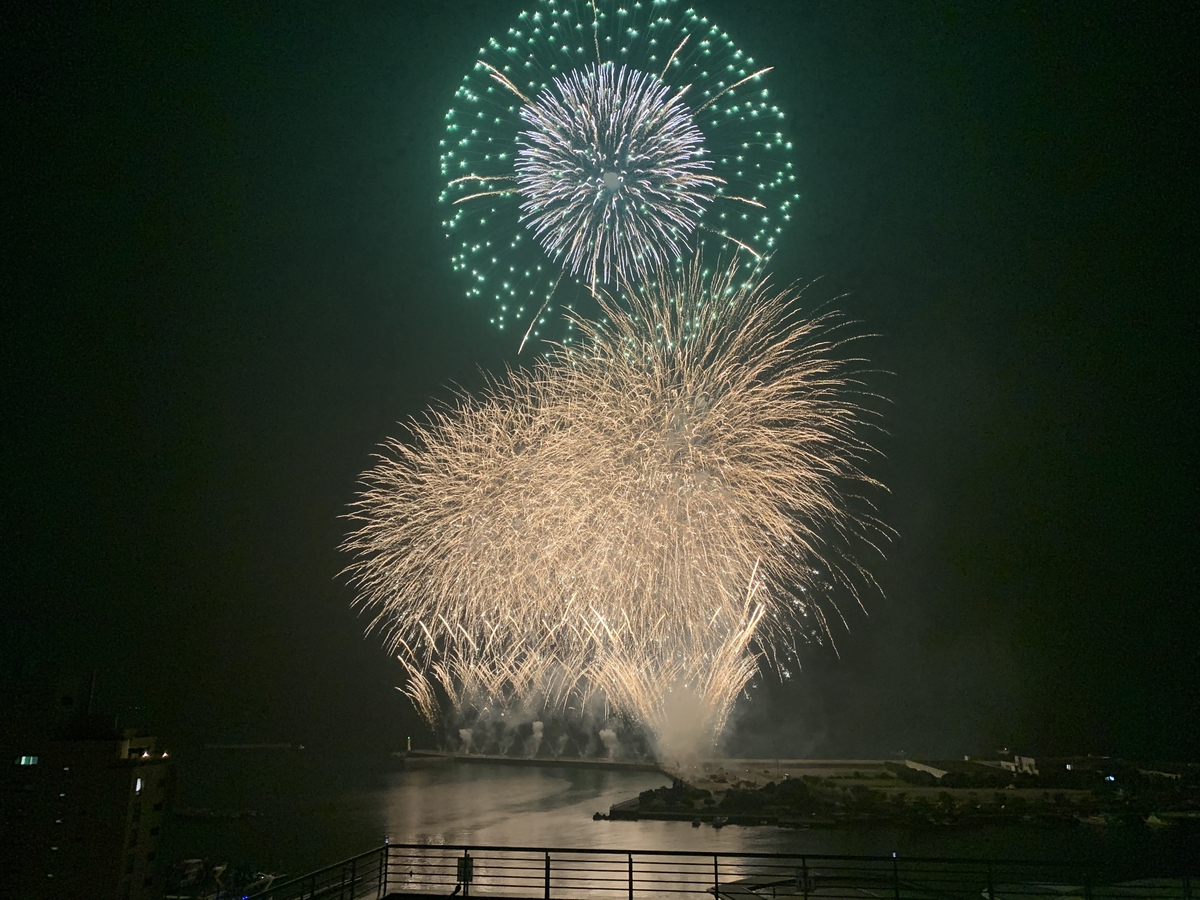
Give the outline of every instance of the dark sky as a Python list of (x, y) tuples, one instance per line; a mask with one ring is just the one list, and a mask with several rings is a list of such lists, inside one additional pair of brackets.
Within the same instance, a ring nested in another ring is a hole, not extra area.
[[(58, 682), (99, 667), (103, 703), (148, 721), (171, 742), (230, 739), (397, 745), (416, 718), (392, 687), (400, 675), (350, 609), (338, 546), (357, 476), (397, 421), (516, 359), (514, 341), (493, 332), (451, 275), (436, 196), (441, 117), (481, 42), (508, 27), (521, 7), (505, 0), (393, 3), (107, 5), (4, 13), (4, 193), (0, 586), (8, 615), (0, 636), (6, 681)], [(1128, 5), (703, 0), (703, 9), (765, 65), (797, 146), (803, 199), (773, 267), (777, 282), (820, 279), (805, 296), (838, 305), (863, 322), (890, 406), (878, 475), (893, 489), (883, 512), (900, 536), (876, 571), (884, 590), (839, 638), (840, 657), (818, 651), (796, 682), (764, 687), (738, 713), (732, 748), (778, 754), (969, 753), (1009, 744), (1032, 753), (1083, 752), (1195, 758), (1200, 751), (1196, 334), (1194, 171), (1185, 165), (1185, 70), (1197, 24)]]

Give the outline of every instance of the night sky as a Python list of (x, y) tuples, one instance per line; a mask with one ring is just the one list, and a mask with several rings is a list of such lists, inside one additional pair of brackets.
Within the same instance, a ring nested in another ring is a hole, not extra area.
[[(401, 675), (352, 610), (338, 546), (358, 476), (395, 423), (517, 361), (515, 337), (495, 332), (452, 274), (436, 196), (442, 117), (481, 43), (516, 19), (517, 1), (396, 2), (47, 6), (3, 13), (5, 109), (2, 362), (3, 672), (7, 695), (30, 683), (57, 688), (98, 668), (101, 705), (177, 744), (235, 740), (394, 748), (410, 733), (431, 740), (394, 686)], [(891, 489), (882, 514), (899, 536), (875, 571), (884, 590), (837, 635), (839, 652), (813, 651), (796, 681), (764, 685), (736, 713), (730, 750), (787, 755), (962, 754), (1008, 747), (1033, 754), (1102, 752), (1144, 759), (1200, 758), (1196, 336), (1194, 178), (1183, 139), (1186, 65), (1197, 23), (1154, 13), (1151, 5), (884, 3), (697, 0), (770, 74), (773, 99), (787, 111), (803, 198), (772, 267), (776, 283), (809, 282), (807, 302), (835, 304), (863, 323), (879, 389), (890, 399), (877, 474)]]

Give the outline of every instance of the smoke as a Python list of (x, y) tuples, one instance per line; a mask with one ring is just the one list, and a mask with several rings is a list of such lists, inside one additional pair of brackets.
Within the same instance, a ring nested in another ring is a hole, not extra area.
[(446, 725), (445, 745), (458, 753), (487, 754), (533, 759), (543, 752), (556, 759), (566, 756), (584, 759), (635, 759), (654, 758), (653, 737), (640, 723), (623, 716), (614, 716), (602, 698), (594, 698), (586, 705), (561, 712), (547, 709), (543, 703), (533, 704), (516, 703), (503, 708), (489, 707), (472, 709)]
[(532, 733), (529, 742), (530, 748), (529, 757), (536, 757), (543, 739), (544, 725), (543, 721), (534, 721), (532, 724)]
[(611, 728), (606, 728), (599, 731), (599, 736), (607, 751), (607, 758), (612, 759), (617, 757), (620, 746), (616, 733)]
[(702, 697), (694, 691), (683, 685), (678, 684), (664, 697), (662, 727), (656, 737), (656, 749), (659, 760), (677, 765), (694, 765), (700, 758), (713, 753), (715, 749), (712, 732), (705, 725), (710, 710)]
[(496, 731), (496, 740), (499, 750), (499, 755), (503, 756), (507, 756), (517, 737), (516, 731), (501, 722), (495, 723)]

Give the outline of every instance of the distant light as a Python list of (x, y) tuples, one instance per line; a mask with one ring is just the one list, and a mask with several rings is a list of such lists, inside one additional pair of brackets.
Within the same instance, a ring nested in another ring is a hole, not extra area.
[(140, 793), (142, 789), (143, 785), (143, 781), (140, 777), (136, 779), (135, 786), (135, 793)]
[(22, 756), (17, 760), (17, 764), (24, 766), (38, 765), (38, 756)]
[(1105, 776), (1105, 780), (1109, 782), (1114, 782), (1115, 780), (1115, 776), (1111, 775)]
[(1072, 764), (1066, 764), (1066, 770), (1071, 771), (1073, 767), (1072, 768)]

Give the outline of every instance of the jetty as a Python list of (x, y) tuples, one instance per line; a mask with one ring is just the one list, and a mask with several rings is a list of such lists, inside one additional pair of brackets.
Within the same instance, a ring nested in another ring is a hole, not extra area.
[(519, 757), (490, 754), (458, 753), (433, 750), (402, 750), (391, 753), (392, 758), (409, 763), (423, 764), (445, 762), (535, 767), (560, 767), (581, 769), (653, 772), (672, 777), (659, 763), (651, 760), (627, 760), (600, 758), (556, 757)]

